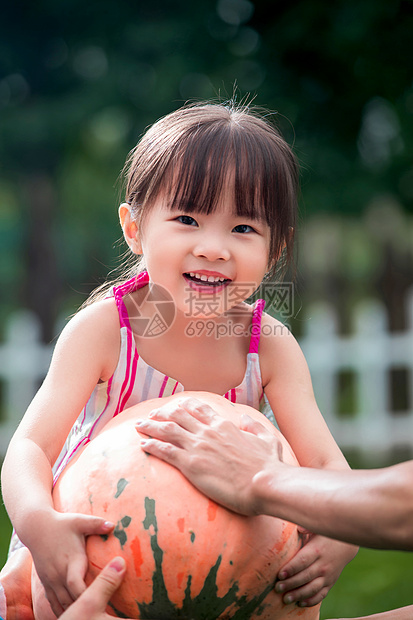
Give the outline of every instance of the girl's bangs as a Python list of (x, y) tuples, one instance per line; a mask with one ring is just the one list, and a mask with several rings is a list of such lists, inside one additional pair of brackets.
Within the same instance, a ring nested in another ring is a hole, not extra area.
[(263, 159), (244, 145), (235, 143), (239, 141), (221, 131), (215, 135), (208, 134), (202, 138), (198, 135), (195, 139), (185, 144), (185, 148), (178, 148), (172, 156), (164, 175), (164, 186), (170, 201), (169, 207), (191, 213), (213, 213), (222, 199), (232, 198), (234, 205), (234, 212), (239, 216), (254, 219), (263, 219), (270, 225), (271, 220), (268, 216), (271, 207), (267, 205), (268, 195), (265, 181), (267, 177)]

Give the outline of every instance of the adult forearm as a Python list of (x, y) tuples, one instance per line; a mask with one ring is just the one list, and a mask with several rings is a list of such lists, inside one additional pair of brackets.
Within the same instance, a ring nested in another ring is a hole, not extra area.
[(27, 544), (34, 531), (34, 525), (37, 518), (53, 509), (53, 503), (51, 494), (53, 479), (51, 465), (45, 454), (38, 445), (28, 439), (12, 440), (2, 468), (2, 493), (5, 505), (11, 521), (18, 535), (24, 544)]
[(258, 510), (299, 524), (313, 532), (355, 544), (378, 548), (413, 549), (413, 466), (410, 462), (388, 468), (369, 470), (348, 471), (315, 470), (308, 468), (280, 467), (275, 475), (268, 470), (255, 476), (254, 485)]

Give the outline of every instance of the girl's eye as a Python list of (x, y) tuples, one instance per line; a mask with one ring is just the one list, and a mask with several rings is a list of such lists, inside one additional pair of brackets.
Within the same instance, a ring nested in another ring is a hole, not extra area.
[(186, 215), (182, 215), (178, 217), (177, 216), (177, 221), (186, 225), (193, 226), (197, 226), (197, 223), (195, 219), (190, 216)]
[(234, 227), (233, 231), (239, 233), (244, 233), (254, 232), (254, 229), (249, 225), (245, 224), (241, 224)]

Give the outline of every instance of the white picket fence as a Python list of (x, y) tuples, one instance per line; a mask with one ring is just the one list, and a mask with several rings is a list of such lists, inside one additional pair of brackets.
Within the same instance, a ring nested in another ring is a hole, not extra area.
[(28, 311), (23, 310), (17, 312), (10, 317), (5, 330), (5, 340), (0, 346), (0, 376), (1, 394), (0, 410), (1, 414), (0, 423), (0, 456), (4, 456), (9, 441), (22, 416), (46, 374), (50, 361), (54, 345), (44, 345), (40, 340), (40, 328), (35, 315)]
[[(309, 309), (304, 320), (305, 332), (300, 341), (311, 371), (317, 401), (336, 440), (343, 449), (360, 449), (366, 453), (379, 454), (400, 447), (413, 449), (413, 293), (408, 301), (409, 324), (408, 329), (402, 333), (388, 333), (384, 309), (377, 302), (366, 302), (357, 308), (354, 318), (355, 331), (348, 337), (338, 336), (335, 316), (331, 309), (325, 306), (316, 306)], [(50, 361), (53, 345), (45, 345), (40, 342), (38, 324), (35, 317), (27, 311), (20, 311), (11, 316), (7, 326), (5, 340), (0, 346), (0, 398), (0, 456), (4, 455), (7, 445), (25, 410), (45, 375)], [(408, 405), (405, 411), (392, 411), (391, 403), (390, 374), (392, 369), (403, 369), (407, 378)], [(340, 395), (338, 377), (343, 371), (353, 374), (356, 398), (356, 408), (352, 415), (338, 415)]]
[[(388, 332), (385, 309), (377, 302), (369, 301), (359, 305), (354, 316), (354, 333), (348, 337), (338, 336), (335, 316), (327, 306), (314, 307), (309, 313), (306, 334), (300, 343), (309, 364), (317, 401), (330, 429), (342, 449), (356, 449), (378, 456), (395, 449), (413, 450), (413, 290), (407, 300), (408, 327), (405, 331), (397, 333)], [(344, 372), (352, 373), (354, 380), (356, 407), (353, 415), (338, 415), (339, 392), (338, 375)], [(403, 389), (406, 395), (406, 408), (395, 411), (392, 407), (391, 371), (402, 371), (406, 381)]]

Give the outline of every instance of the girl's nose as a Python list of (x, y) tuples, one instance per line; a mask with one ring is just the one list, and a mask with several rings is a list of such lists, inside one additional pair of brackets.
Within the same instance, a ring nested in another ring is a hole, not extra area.
[(220, 260), (223, 261), (228, 261), (230, 257), (230, 251), (227, 244), (225, 242), (220, 236), (208, 235), (198, 240), (197, 244), (194, 248), (193, 252), (196, 257), (204, 258), (211, 262)]

